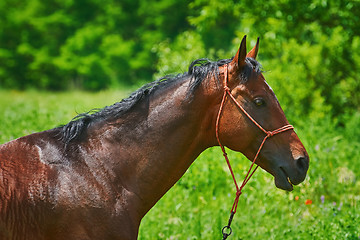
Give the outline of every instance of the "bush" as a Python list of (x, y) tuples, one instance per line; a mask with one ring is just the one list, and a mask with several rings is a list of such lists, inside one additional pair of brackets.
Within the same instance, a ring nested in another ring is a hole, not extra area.
[(0, 18), (3, 22), (0, 34), (0, 84), (2, 88), (64, 90), (74, 88), (97, 90), (126, 85), (137, 85), (165, 74), (186, 71), (188, 64), (194, 59), (206, 57), (216, 60), (220, 58), (228, 58), (234, 55), (244, 34), (249, 34), (249, 45), (254, 45), (257, 36), (261, 36), (259, 59), (263, 64), (267, 78), (276, 92), (291, 120), (295, 121), (310, 117), (320, 119), (328, 115), (343, 124), (344, 116), (359, 112), (360, 100), (360, 80), (356, 69), (360, 69), (360, 2), (331, 0), (299, 1), (294, 0), (276, 1), (245, 0), (236, 3), (223, 0), (203, 0), (187, 1), (165, 0), (155, 1), (131, 0), (120, 1), (108, 0), (104, 1), (94, 0), (84, 2), (71, 0), (46, 2), (38, 0), (30, 0), (25, 3), (15, 0), (0, 2)]

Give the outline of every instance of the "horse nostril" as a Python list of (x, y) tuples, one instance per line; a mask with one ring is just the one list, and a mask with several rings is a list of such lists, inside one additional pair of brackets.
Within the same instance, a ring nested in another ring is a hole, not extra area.
[(302, 156), (295, 159), (296, 163), (296, 165), (301, 171), (306, 172), (308, 170), (309, 164), (309, 158), (306, 156)]

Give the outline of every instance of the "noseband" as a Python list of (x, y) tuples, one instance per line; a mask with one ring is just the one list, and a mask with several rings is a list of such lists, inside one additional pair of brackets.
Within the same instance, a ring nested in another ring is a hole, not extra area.
[[(236, 190), (236, 195), (231, 211), (230, 217), (228, 223), (222, 230), (223, 240), (227, 238), (232, 232), (232, 230), (230, 226), (234, 215), (236, 212), (240, 195), (242, 194), (242, 190), (257, 169), (258, 165), (251, 171), (260, 152), (266, 140), (271, 137), (275, 135), (289, 130), (293, 130), (295, 128), (291, 125), (286, 125), (277, 129), (272, 131), (268, 131), (263, 128), (257, 121), (253, 119), (249, 113), (244, 109), (232, 94), (230, 89), (227, 84), (228, 74), (228, 64), (226, 64), (224, 70), (224, 92), (223, 96), (217, 117), (216, 122), (216, 136), (219, 146), (220, 146), (235, 184)], [(237, 182), (233, 171), (228, 157), (224, 147), (221, 143), (219, 136), (219, 125), (220, 119), (225, 103), (227, 96), (229, 96), (240, 110), (263, 132), (266, 134), (257, 152), (247, 173), (240, 187)]]

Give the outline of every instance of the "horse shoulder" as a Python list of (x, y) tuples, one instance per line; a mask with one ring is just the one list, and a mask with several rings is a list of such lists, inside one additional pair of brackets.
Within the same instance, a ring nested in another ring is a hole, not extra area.
[(37, 181), (36, 178), (44, 178), (44, 174), (48, 171), (48, 166), (40, 161), (41, 154), (41, 150), (33, 141), (31, 135), (23, 137), (4, 144), (0, 146), (0, 182), (1, 196), (6, 198), (11, 196), (19, 198), (22, 197), (26, 197), (26, 191), (33, 181)]
[[(18, 236), (22, 239), (20, 236), (34, 236), (34, 240), (43, 227), (40, 223), (47, 214), (43, 205), (48, 204), (49, 193), (49, 179), (53, 172), (49, 166), (41, 161), (41, 150), (42, 134), (38, 133), (19, 138), (4, 144), (0, 145), (0, 233), (0, 239), (13, 239), (9, 236)], [(37, 226), (29, 230), (27, 226)], [(51, 210), (51, 207), (46, 208)]]

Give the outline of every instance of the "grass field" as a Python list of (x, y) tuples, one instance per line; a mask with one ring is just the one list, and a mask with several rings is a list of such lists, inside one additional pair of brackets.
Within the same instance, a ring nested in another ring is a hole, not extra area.
[[(326, 119), (319, 119), (315, 121), (304, 119), (304, 123), (295, 127), (310, 156), (310, 168), (306, 180), (291, 192), (286, 192), (276, 188), (271, 175), (262, 170), (258, 170), (245, 188), (239, 202), (239, 206), (232, 225), (233, 233), (229, 239), (360, 239), (360, 128), (360, 118), (353, 117), (346, 127), (338, 129)], [(218, 147), (207, 150), (197, 159), (184, 176), (155, 206), (144, 219), (140, 227), (139, 239), (221, 239), (220, 230), (227, 222), (234, 195), (234, 186), (225, 162)], [(64, 93), (0, 91), (0, 144), (27, 134), (52, 128), (70, 121), (76, 114), (114, 103), (127, 95), (128, 91), (112, 91), (96, 93), (70, 92)], [(251, 163), (240, 154), (230, 151), (229, 156), (240, 182)]]

